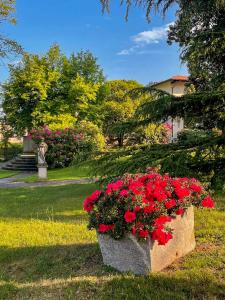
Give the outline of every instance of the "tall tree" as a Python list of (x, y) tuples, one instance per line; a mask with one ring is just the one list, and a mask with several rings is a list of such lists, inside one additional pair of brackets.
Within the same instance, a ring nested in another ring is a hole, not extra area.
[(103, 130), (105, 135), (109, 136), (111, 141), (116, 140), (121, 148), (123, 145), (126, 132), (126, 129), (120, 125), (124, 122), (127, 122), (133, 118), (135, 111), (140, 104), (144, 102), (144, 96), (134, 97), (128, 93), (132, 90), (143, 86), (136, 81), (130, 80), (113, 80), (106, 83), (106, 88), (108, 92), (105, 103), (102, 107), (103, 125)]
[[(181, 48), (181, 58), (188, 66), (190, 74), (190, 80), (194, 85), (195, 89), (194, 93), (185, 95), (178, 99), (172, 96), (164, 95), (158, 96), (152, 101), (152, 94), (154, 97), (154, 91), (149, 87), (142, 90), (143, 93), (150, 93), (151, 97), (151, 101), (144, 104), (138, 112), (137, 117), (141, 118), (141, 124), (147, 124), (150, 122), (159, 122), (169, 116), (173, 117), (178, 116), (192, 119), (192, 126), (195, 127), (196, 123), (200, 124), (204, 133), (201, 138), (187, 139), (185, 143), (181, 142), (169, 145), (158, 145), (142, 147), (138, 150), (130, 149), (102, 159), (103, 172), (112, 174), (113, 164), (115, 162), (115, 174), (118, 175), (125, 171), (143, 170), (146, 166), (151, 165), (161, 164), (163, 171), (169, 172), (176, 176), (187, 175), (208, 178), (214, 186), (218, 184), (222, 187), (225, 181), (225, 88), (224, 80), (225, 76), (225, 59), (224, 55), (225, 45), (224, 41), (225, 31), (225, 24), (224, 20), (225, 10), (225, 2), (222, 0), (179, 0), (175, 1), (171, 0), (128, 0), (122, 2), (127, 4), (127, 15), (131, 5), (134, 4), (145, 7), (146, 11), (146, 15), (148, 19), (153, 8), (162, 9), (164, 14), (173, 2), (178, 4), (175, 23), (170, 28), (168, 39), (169, 43), (174, 42), (178, 42)], [(106, 0), (102, 0), (103, 6), (107, 9), (110, 1)], [(127, 159), (117, 161), (117, 158), (122, 156)]]
[(28, 54), (24, 54), (22, 62), (19, 64), (10, 66), (10, 74), (9, 79), (3, 86), (3, 108), (8, 120), (9, 124), (14, 128), (16, 132), (21, 133), (34, 127), (45, 125), (59, 126), (61, 122), (63, 127), (70, 126), (78, 119), (89, 119), (92, 111), (91, 107), (95, 105), (98, 101), (99, 90), (102, 88), (104, 81), (102, 70), (90, 52), (81, 52), (68, 58), (61, 52), (58, 45), (53, 45), (45, 55)]
[[(190, 75), (190, 81), (196, 86), (198, 90), (214, 89), (217, 86), (224, 83), (225, 75), (225, 45), (224, 41), (225, 37), (224, 21), (225, 9), (225, 0), (219, 0), (149, 0), (122, 0), (120, 4), (125, 4), (127, 9), (126, 18), (128, 18), (129, 10), (132, 5), (145, 8), (147, 20), (150, 21), (150, 17), (153, 10), (160, 11), (164, 14), (173, 4), (177, 4), (178, 6), (176, 13), (177, 17), (174, 24), (170, 26), (168, 38), (168, 43), (177, 42), (181, 49), (181, 60), (186, 63), (188, 67)], [(109, 11), (110, 0), (100, 0), (103, 6), (103, 10)]]
[[(5, 23), (16, 24), (16, 20), (14, 15), (15, 11), (15, 0), (0, 0), (0, 25), (1, 25)], [(18, 53), (22, 53), (22, 49), (21, 47), (16, 41), (12, 40), (1, 34), (0, 35), (0, 58), (4, 58), (11, 54)]]

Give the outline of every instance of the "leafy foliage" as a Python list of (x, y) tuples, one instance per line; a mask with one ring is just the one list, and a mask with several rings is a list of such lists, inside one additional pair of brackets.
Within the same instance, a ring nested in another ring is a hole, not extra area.
[[(224, 187), (225, 177), (225, 122), (224, 65), (224, 39), (225, 29), (224, 16), (225, 4), (223, 0), (210, 1), (164, 0), (155, 1), (147, 0), (121, 1), (126, 3), (129, 12), (130, 5), (134, 4), (145, 8), (148, 18), (153, 8), (158, 8), (164, 15), (173, 2), (178, 4), (176, 22), (169, 28), (168, 43), (178, 42), (181, 48), (181, 60), (187, 64), (190, 74), (190, 80), (189, 93), (181, 97), (177, 98), (162, 92), (156, 92), (152, 87), (140, 88), (139, 93), (149, 93), (149, 100), (138, 109), (136, 115), (139, 121), (132, 126), (142, 126), (154, 122), (166, 121), (168, 117), (183, 117), (194, 131), (195, 136), (185, 138), (181, 136), (177, 144), (169, 145), (158, 145), (137, 147), (109, 154), (101, 158), (103, 174), (117, 175), (127, 171), (136, 171), (143, 170), (148, 166), (161, 164), (161, 172), (167, 171), (177, 176), (195, 176), (211, 182), (212, 186)], [(205, 133), (200, 138), (196, 128), (201, 128)], [(107, 9), (110, 1), (102, 0), (103, 6)]]
[(29, 135), (34, 141), (38, 145), (42, 140), (48, 145), (48, 150), (46, 154), (46, 160), (50, 168), (60, 168), (67, 167), (72, 164), (73, 161), (78, 159), (82, 155), (83, 159), (86, 156), (91, 157), (92, 153), (102, 149), (104, 140), (102, 140), (98, 127), (94, 124), (88, 123), (83, 122), (80, 127), (74, 128), (68, 128), (60, 130), (51, 130), (47, 127), (43, 127), (38, 129), (32, 129)]
[(115, 139), (120, 147), (124, 145), (124, 140), (128, 138), (127, 133), (127, 128), (123, 127), (124, 122), (128, 122), (133, 120), (136, 109), (145, 101), (145, 97), (142, 95), (134, 96), (128, 92), (143, 86), (136, 81), (130, 80), (113, 80), (106, 83), (106, 87), (107, 93), (106, 100), (102, 107), (103, 123), (103, 129), (104, 133), (108, 136), (111, 144)]
[[(4, 23), (4, 22), (8, 22), (12, 24), (16, 24), (16, 20), (14, 16), (15, 8), (15, 0), (1, 0), (0, 3), (0, 25)], [(19, 53), (20, 54), (22, 53), (22, 49), (20, 45), (15, 41), (10, 39), (5, 36), (0, 34), (0, 57), (4, 58), (11, 54)]]
[(90, 52), (81, 52), (76, 55), (72, 54), (69, 58), (62, 54), (58, 46), (54, 44), (44, 56), (29, 54), (24, 54), (21, 64), (10, 66), (10, 78), (3, 86), (3, 108), (9, 124), (15, 129), (15, 131), (20, 133), (33, 128), (45, 125), (53, 126), (55, 129), (57, 125), (61, 128), (71, 127), (77, 119), (93, 119), (92, 107), (97, 106), (102, 100), (104, 78), (102, 70)]

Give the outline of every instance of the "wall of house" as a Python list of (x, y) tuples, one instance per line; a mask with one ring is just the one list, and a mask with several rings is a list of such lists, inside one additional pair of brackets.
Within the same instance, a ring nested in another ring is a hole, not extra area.
[(182, 96), (185, 92), (185, 82), (181, 81), (177, 81), (173, 82), (168, 80), (168, 81), (163, 82), (156, 85), (155, 86), (156, 88), (164, 91), (174, 95), (175, 96)]
[[(182, 96), (185, 92), (185, 82), (181, 81), (177, 81), (173, 82), (168, 80), (168, 81), (163, 82), (156, 85), (155, 86), (156, 88), (164, 91), (174, 95), (174, 96), (178, 97)], [(168, 119), (168, 123), (172, 126), (172, 141), (176, 140), (178, 136), (178, 133), (183, 130), (184, 126), (184, 122), (183, 118), (181, 118), (177, 117), (173, 119), (171, 118)]]

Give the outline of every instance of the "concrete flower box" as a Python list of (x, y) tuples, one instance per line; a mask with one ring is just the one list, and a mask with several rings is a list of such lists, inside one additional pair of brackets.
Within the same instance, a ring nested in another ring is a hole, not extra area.
[(173, 239), (169, 241), (166, 245), (158, 245), (158, 243), (151, 240), (139, 242), (131, 233), (121, 240), (113, 240), (110, 236), (103, 234), (98, 234), (98, 239), (103, 258), (104, 264), (112, 267), (122, 272), (130, 271), (136, 274), (146, 274), (151, 271), (152, 272), (159, 271), (170, 265), (172, 263), (177, 259), (185, 255), (194, 249), (196, 244), (195, 242), (194, 229), (194, 212), (193, 207), (190, 207), (183, 216), (178, 216), (167, 225), (174, 229), (173, 234)]

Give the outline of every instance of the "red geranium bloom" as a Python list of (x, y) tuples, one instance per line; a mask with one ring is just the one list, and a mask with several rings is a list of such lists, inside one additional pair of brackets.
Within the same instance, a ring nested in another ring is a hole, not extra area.
[(181, 184), (179, 180), (177, 179), (175, 179), (171, 181), (172, 186), (176, 188), (180, 188), (181, 186)]
[(182, 199), (186, 197), (190, 196), (190, 190), (187, 188), (183, 188), (177, 187), (175, 190), (175, 192), (178, 197), (178, 198)]
[(143, 185), (141, 181), (135, 180), (137, 181), (134, 181), (129, 184), (129, 189), (134, 193), (132, 194), (137, 195), (141, 194), (141, 193), (143, 189)]
[(176, 212), (177, 215), (183, 215), (184, 213), (184, 209), (182, 208), (178, 208), (178, 210)]
[(201, 193), (202, 191), (202, 187), (196, 184), (192, 184), (190, 187), (193, 191), (197, 193)]
[(153, 193), (153, 195), (159, 203), (160, 202), (161, 202), (167, 199), (167, 196), (165, 191), (160, 187), (155, 187), (155, 189)]
[(125, 221), (128, 223), (129, 223), (135, 220), (136, 218), (136, 217), (135, 213), (128, 211), (126, 211), (124, 217)]
[(170, 200), (166, 202), (165, 201), (165, 206), (168, 210), (169, 209), (173, 207), (176, 206), (176, 202), (173, 198), (172, 200)]
[(85, 199), (83, 206), (84, 210), (88, 212), (92, 211), (93, 209), (94, 204), (101, 194), (101, 191), (99, 190), (97, 190), (94, 192), (89, 196)]
[(131, 231), (132, 229), (132, 234), (135, 235), (136, 235), (137, 231), (138, 230), (134, 227), (132, 227)]
[(104, 233), (105, 232), (113, 229), (114, 227), (114, 225), (113, 224), (109, 225), (105, 224), (99, 224), (98, 230), (100, 233)]
[(107, 187), (106, 193), (109, 194), (113, 191), (115, 191), (119, 190), (122, 185), (123, 185), (123, 181), (121, 180), (117, 180), (116, 182), (108, 184)]
[(169, 222), (173, 219), (172, 218), (168, 216), (162, 215), (156, 219), (155, 220), (155, 225), (158, 226), (162, 226), (164, 223)]
[(139, 206), (135, 206), (134, 209), (135, 213), (136, 211), (140, 211), (141, 209), (141, 207)]
[(147, 238), (149, 235), (148, 231), (144, 229), (141, 229), (139, 232), (140, 237), (143, 238)]
[(119, 196), (122, 197), (127, 197), (129, 192), (128, 190), (124, 189), (120, 191)]
[(148, 206), (144, 207), (144, 213), (152, 213), (154, 210), (154, 203), (150, 203)]
[(157, 228), (158, 229), (153, 230), (152, 234), (151, 236), (153, 240), (157, 240), (159, 245), (165, 245), (171, 238), (172, 240), (172, 234), (169, 232), (167, 233), (162, 230)]
[(211, 197), (209, 196), (208, 196), (202, 200), (201, 204), (203, 207), (212, 208), (214, 207), (214, 203)]

